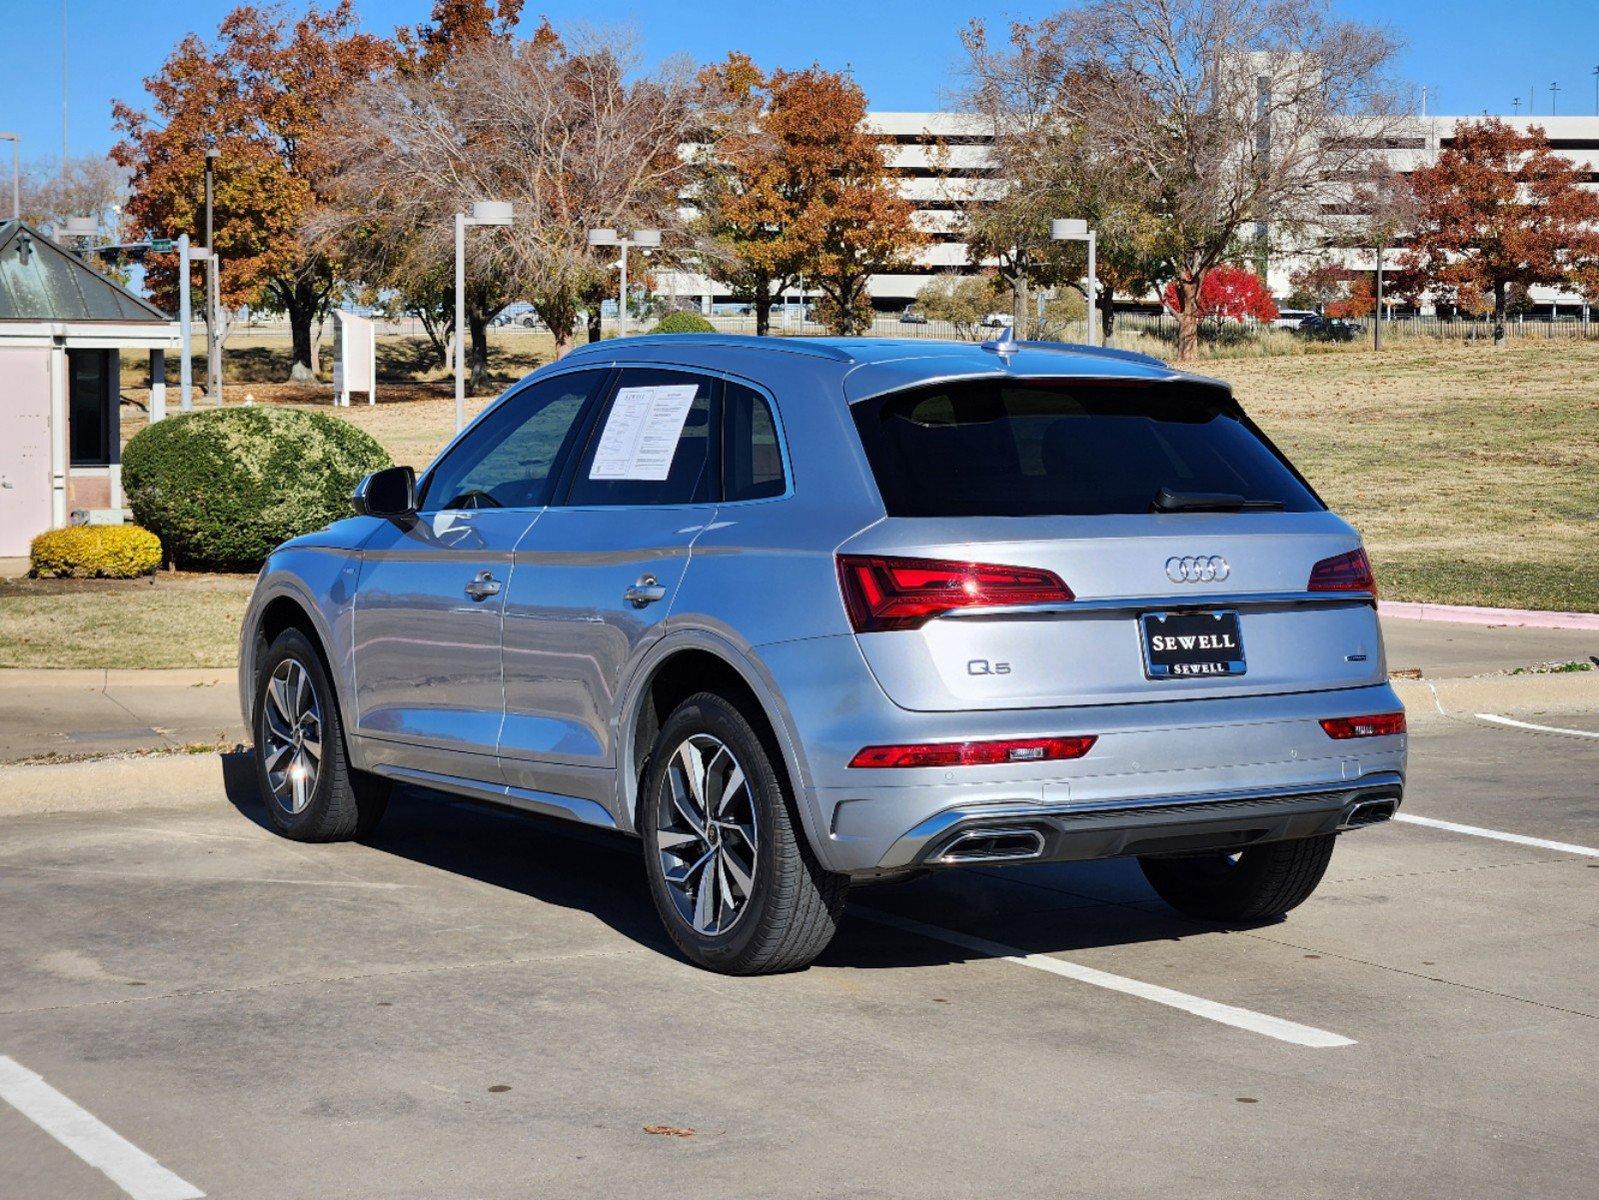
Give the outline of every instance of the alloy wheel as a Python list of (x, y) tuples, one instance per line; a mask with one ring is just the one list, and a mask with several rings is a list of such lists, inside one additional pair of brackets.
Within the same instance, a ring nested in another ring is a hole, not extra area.
[(321, 704), (309, 673), (299, 661), (289, 657), (279, 664), (268, 681), (264, 703), (263, 754), (264, 770), (275, 801), (288, 815), (297, 815), (305, 809), (316, 789), (323, 753), (323, 725)]
[(667, 888), (681, 917), (701, 934), (721, 934), (732, 928), (749, 906), (758, 861), (756, 805), (750, 781), (729, 746), (710, 734), (693, 734), (678, 746), (663, 774), (657, 811), (656, 846)]

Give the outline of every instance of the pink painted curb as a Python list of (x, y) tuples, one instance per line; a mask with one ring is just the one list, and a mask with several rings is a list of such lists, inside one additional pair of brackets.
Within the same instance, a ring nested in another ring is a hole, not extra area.
[(1579, 613), (1448, 605), (1393, 601), (1378, 601), (1379, 614), (1388, 617), (1479, 625), (1504, 625), (1537, 628), (1599, 630), (1599, 613)]

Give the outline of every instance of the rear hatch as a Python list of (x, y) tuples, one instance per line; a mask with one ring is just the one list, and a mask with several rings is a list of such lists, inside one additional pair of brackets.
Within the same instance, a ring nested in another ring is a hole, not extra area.
[(852, 409), (889, 516), (839, 547), (840, 583), (864, 657), (887, 695), (904, 708), (926, 711), (1050, 707), (1257, 695), (1356, 687), (1382, 682), (1384, 667), (1369, 570), (1356, 533), (1325, 506), (1222, 388), (1194, 381), (984, 379), (940, 384), (861, 401)]

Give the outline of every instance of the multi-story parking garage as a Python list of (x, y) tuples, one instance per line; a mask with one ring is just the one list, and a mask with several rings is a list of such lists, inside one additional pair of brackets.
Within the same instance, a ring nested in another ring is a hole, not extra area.
[[(867, 120), (884, 144), (885, 158), (903, 196), (917, 204), (916, 221), (930, 239), (917, 255), (914, 269), (874, 276), (870, 291), (879, 309), (895, 309), (910, 303), (921, 288), (939, 273), (976, 271), (983, 265), (972, 260), (960, 228), (961, 209), (999, 186), (991, 177), (991, 126), (979, 116), (954, 112), (871, 112)], [(1517, 128), (1542, 127), (1555, 150), (1578, 167), (1591, 186), (1599, 187), (1599, 116), (1500, 117)], [(1414, 118), (1411, 129), (1384, 153), (1393, 169), (1407, 173), (1452, 142), (1456, 124), (1481, 117), (1440, 116)], [(693, 273), (668, 273), (661, 275), (661, 292), (678, 297), (696, 296), (707, 310), (714, 304), (734, 299), (723, 285)], [(1581, 296), (1557, 289), (1540, 287), (1530, 290), (1534, 306), (1543, 315), (1580, 316), (1586, 307)], [(1306, 260), (1305, 253), (1281, 247), (1269, 263), (1268, 278), (1274, 292), (1281, 296), (1291, 288), (1290, 277)], [(1371, 255), (1351, 254), (1346, 262), (1352, 269), (1372, 269)]]

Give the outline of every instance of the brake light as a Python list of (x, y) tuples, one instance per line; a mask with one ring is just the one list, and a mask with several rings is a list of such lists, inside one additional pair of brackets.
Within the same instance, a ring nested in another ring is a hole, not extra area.
[(837, 563), (845, 606), (853, 629), (858, 633), (916, 629), (940, 614), (959, 608), (1037, 604), (1074, 600), (1074, 594), (1056, 574), (1042, 569), (950, 561), (863, 555), (838, 555)]
[(848, 764), (853, 768), (910, 768), (1010, 764), (1077, 759), (1083, 757), (1098, 739), (1093, 735), (985, 741), (867, 746), (859, 751)]
[(1369, 592), (1375, 596), (1377, 592), (1377, 586), (1365, 549), (1358, 549), (1353, 551), (1321, 560), (1313, 566), (1307, 587), (1308, 591), (1350, 591)]
[(1403, 734), (1406, 730), (1406, 719), (1403, 711), (1389, 713), (1345, 718), (1322, 719), (1320, 723), (1327, 735), (1335, 740)]

